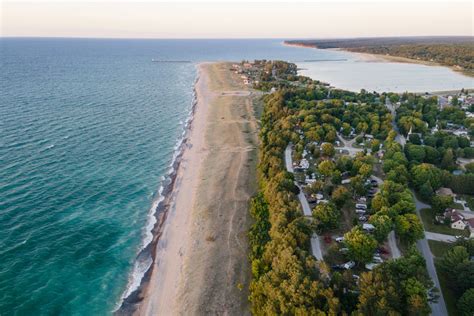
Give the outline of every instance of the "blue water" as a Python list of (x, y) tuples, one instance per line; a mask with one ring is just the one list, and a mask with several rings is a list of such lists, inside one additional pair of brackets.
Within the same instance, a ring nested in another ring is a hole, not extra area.
[[(132, 279), (135, 260), (146, 239), (152, 201), (157, 198), (157, 191), (170, 166), (177, 142), (181, 135), (192, 104), (192, 86), (196, 76), (195, 62), (213, 60), (236, 60), (262, 58), (295, 61), (312, 71), (314, 77), (326, 80), (331, 76), (333, 85), (353, 85), (356, 90), (357, 74), (351, 72), (354, 66), (358, 72), (363, 64), (373, 72), (379, 70), (386, 76), (409, 72), (402, 81), (416, 82), (417, 76), (443, 74), (443, 81), (434, 80), (432, 88), (449, 84), (464, 87), (468, 79), (441, 67), (400, 66), (384, 63), (363, 63), (351, 54), (336, 52), (284, 47), (279, 40), (134, 40), (46, 39), (0, 39), (0, 311), (0, 315), (76, 314), (81, 315), (109, 314), (116, 308)], [(364, 79), (364, 86), (370, 90), (381, 82), (375, 74), (373, 79)], [(152, 63), (151, 59), (188, 60), (192, 63)], [(348, 60), (340, 62), (302, 62), (311, 59), (337, 59), (341, 56)], [(348, 84), (347, 77), (356, 77)]]

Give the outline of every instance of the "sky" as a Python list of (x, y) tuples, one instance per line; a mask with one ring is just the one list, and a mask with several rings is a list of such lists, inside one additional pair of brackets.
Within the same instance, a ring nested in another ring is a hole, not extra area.
[(296, 1), (290, 2), (264, 0), (260, 2), (240, 1), (176, 1), (170, 2), (146, 0), (139, 1), (87, 0), (54, 0), (50, 1), (38, 0), (0, 0), (0, 36), (64, 37), (157, 38), (328, 38), (378, 36), (474, 35), (473, 8), (474, 1), (408, 0), (385, 0), (369, 1), (347, 0), (343, 1), (335, 0)]

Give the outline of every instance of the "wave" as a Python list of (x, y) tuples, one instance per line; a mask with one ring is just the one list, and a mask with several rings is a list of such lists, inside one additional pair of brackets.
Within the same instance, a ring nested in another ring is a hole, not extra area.
[(171, 195), (178, 169), (188, 140), (190, 128), (193, 120), (197, 102), (196, 85), (199, 79), (199, 75), (197, 75), (193, 85), (193, 90), (191, 107), (185, 120), (180, 122), (183, 127), (182, 132), (175, 145), (173, 154), (168, 172), (161, 178), (161, 183), (148, 213), (147, 222), (144, 229), (143, 237), (140, 249), (129, 277), (127, 286), (121, 297), (120, 301), (113, 312), (123, 314), (121, 313), (129, 314), (125, 311), (131, 309), (136, 302), (136, 297), (140, 291), (144, 282), (145, 276), (151, 277), (152, 266), (155, 259), (156, 252), (155, 251), (161, 227), (164, 223), (167, 203), (168, 199)]

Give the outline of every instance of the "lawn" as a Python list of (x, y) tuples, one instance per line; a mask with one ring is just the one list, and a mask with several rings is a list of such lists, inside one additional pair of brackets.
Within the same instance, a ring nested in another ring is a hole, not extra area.
[(446, 251), (450, 249), (451, 245), (451, 244), (443, 242), (432, 240), (428, 240), (429, 245), (432, 253), (435, 257), (441, 257)]
[(436, 272), (438, 276), (440, 283), (441, 290), (444, 298), (449, 315), (452, 316), (458, 315), (456, 304), (457, 300), (455, 295), (452, 291), (447, 285), (447, 281), (446, 277), (439, 268), (439, 264), (438, 263), (443, 254), (451, 248), (450, 244), (432, 240), (428, 240), (431, 251), (435, 257), (435, 262)]
[(445, 275), (441, 272), (435, 258), (435, 265), (441, 288), (442, 293), (445, 301), (449, 316), (453, 316), (460, 315), (458, 314), (456, 305), (457, 301), (456, 297), (452, 290), (447, 286), (447, 280)]
[(426, 208), (420, 210), (421, 217), (426, 231), (455, 236), (460, 235), (465, 235), (467, 231), (456, 230), (458, 229), (453, 229), (447, 225), (439, 224), (435, 223), (435, 215), (432, 209)]

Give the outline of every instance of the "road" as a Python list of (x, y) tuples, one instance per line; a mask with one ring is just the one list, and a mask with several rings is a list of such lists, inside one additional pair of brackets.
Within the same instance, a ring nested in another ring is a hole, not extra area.
[[(441, 289), (439, 280), (436, 271), (434, 263), (434, 259), (431, 251), (426, 237), (417, 241), (417, 247), (426, 261), (427, 270), (429, 275), (438, 289)], [(438, 302), (434, 303), (429, 303), (432, 310), (432, 315), (437, 316), (444, 316), (448, 315), (446, 306), (442, 292), (440, 290), (439, 295)], [(421, 221), (420, 209), (431, 207), (425, 203), (424, 203), (417, 199), (416, 195), (412, 191), (416, 206), (416, 212)], [(426, 231), (425, 234), (429, 234)]]
[[(311, 246), (311, 250), (314, 257), (318, 260), (323, 260), (323, 257), (321, 249), (321, 241), (319, 236), (315, 232), (310, 239)], [(299, 189), (300, 189), (300, 193), (298, 194), (298, 198), (300, 202), (303, 212), (305, 216), (311, 216), (312, 214), (311, 209), (305, 195), (304, 194), (302, 188), (295, 182)], [(294, 172), (292, 160), (292, 144), (289, 144), (285, 150), (285, 163), (287, 171), (292, 173)]]
[(395, 232), (393, 230), (389, 233), (388, 238), (388, 242), (390, 249), (391, 255), (392, 253), (392, 258), (396, 259), (401, 257), (401, 253), (397, 245), (395, 236)]
[(454, 236), (450, 235), (435, 233), (431, 232), (426, 232), (425, 230), (425, 235), (426, 239), (444, 242), (448, 243), (451, 242), (455, 242), (456, 240), (456, 238)]
[(340, 133), (337, 133), (337, 135), (339, 139), (343, 144), (344, 145), (340, 147), (336, 147), (337, 150), (344, 150), (348, 152), (349, 154), (349, 156), (355, 157), (358, 152), (361, 152), (365, 150), (361, 148), (357, 148), (353, 147), (353, 143), (355, 142), (355, 138), (354, 138), (351, 140), (345, 140)]
[(397, 132), (397, 136), (395, 137), (395, 141), (396, 141), (403, 146), (405, 146), (406, 142), (406, 140), (404, 136), (400, 134), (398, 127), (395, 120), (396, 114), (396, 110), (394, 106), (389, 99), (389, 98), (384, 99), (386, 100), (385, 104), (387, 108), (391, 111), (392, 117), (392, 125), (393, 129)]

